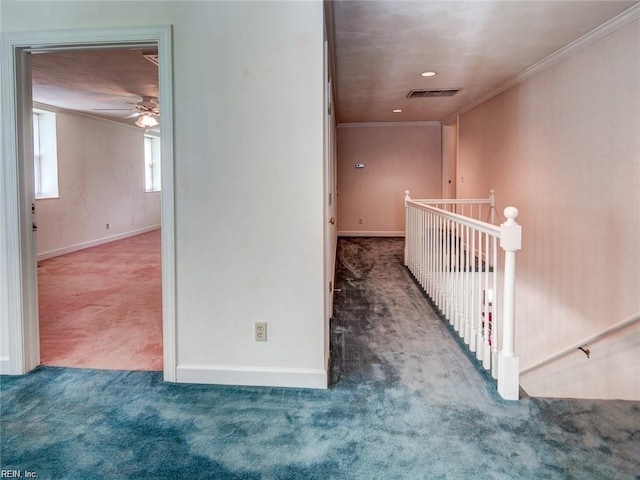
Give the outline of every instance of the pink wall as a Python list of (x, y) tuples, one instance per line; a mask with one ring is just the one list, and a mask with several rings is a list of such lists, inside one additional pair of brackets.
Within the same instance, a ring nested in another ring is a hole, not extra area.
[[(638, 313), (640, 309), (640, 97), (640, 21), (635, 21), (572, 55), (460, 117), (457, 189), (459, 197), (483, 196), (488, 189), (496, 189), (498, 212), (508, 205), (516, 205), (520, 211), (519, 221), (523, 226), (523, 250), (517, 254), (517, 306), (516, 349), (524, 368)], [(640, 399), (640, 323), (592, 344), (590, 359), (577, 350), (564, 358), (522, 376), (521, 384), (531, 395), (571, 397)]]
[[(441, 194), (441, 132), (439, 123), (407, 125), (378, 124), (339, 125), (337, 137), (338, 155), (337, 182), (338, 229), (339, 235), (383, 236), (404, 234), (404, 190), (410, 190), (413, 198), (438, 198)], [(355, 163), (364, 163), (366, 167), (359, 169), (355, 168)]]
[(48, 258), (160, 227), (160, 192), (145, 193), (143, 131), (137, 128), (83, 116), (66, 113), (57, 113), (57, 131), (59, 198), (37, 200), (37, 250), (39, 259)]

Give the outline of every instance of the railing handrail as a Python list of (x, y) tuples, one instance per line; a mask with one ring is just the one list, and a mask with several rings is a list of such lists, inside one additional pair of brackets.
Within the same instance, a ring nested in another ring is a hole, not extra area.
[(563, 349), (558, 352), (547, 357), (521, 370), (520, 375), (525, 374), (547, 364), (552, 362), (569, 354), (584, 346), (594, 342), (608, 335), (640, 321), (640, 312), (639, 312), (596, 334), (590, 336), (581, 341)]
[[(422, 203), (431, 204), (448, 204), (452, 205), (465, 204), (488, 204), (495, 207), (495, 190), (490, 190), (490, 194), (489, 198), (475, 199), (412, 199), (413, 201)], [(409, 191), (405, 191), (405, 195), (407, 195)]]
[(419, 209), (426, 211), (430, 210), (441, 216), (455, 221), (470, 227), (476, 228), (484, 233), (500, 238), (500, 227), (484, 221), (478, 220), (435, 207), (429, 205), (425, 205), (416, 200), (410, 199), (412, 200), (406, 200), (406, 205), (411, 205)]
[[(405, 200), (410, 200), (417, 203), (414, 205), (427, 205), (450, 206), (454, 207), (459, 206), (463, 206), (462, 214), (464, 214), (464, 206), (471, 206), (473, 211), (473, 206), (478, 205), (479, 210), (484, 205), (489, 205), (489, 210), (490, 224), (495, 224), (495, 190), (491, 189), (490, 194), (488, 198), (470, 199), (461, 199), (457, 198), (453, 199), (420, 199), (410, 198), (410, 193), (407, 189), (405, 192)], [(405, 207), (407, 206), (405, 202)]]
[(415, 202), (437, 205), (461, 205), (472, 204), (491, 205), (491, 198), (448, 198), (440, 200), (435, 198), (411, 198)]
[(411, 199), (415, 202), (418, 202), (424, 204), (448, 204), (452, 205), (467, 204), (485, 204), (492, 205), (492, 199)]

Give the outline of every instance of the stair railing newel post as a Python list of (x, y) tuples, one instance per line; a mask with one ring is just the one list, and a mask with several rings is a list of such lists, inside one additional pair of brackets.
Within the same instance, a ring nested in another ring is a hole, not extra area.
[(515, 220), (519, 213), (516, 207), (508, 207), (504, 209), (504, 214), (507, 219), (500, 227), (500, 246), (505, 251), (504, 270), (504, 280), (502, 326), (502, 347), (499, 352), (498, 363), (498, 393), (507, 400), (519, 400), (519, 359), (515, 354), (515, 252), (521, 249), (521, 227)]
[(407, 266), (409, 265), (409, 261), (408, 257), (409, 255), (408, 246), (410, 239), (409, 210), (408, 203), (411, 199), (409, 190), (405, 190), (404, 195), (405, 217), (405, 238), (404, 261), (404, 265)]

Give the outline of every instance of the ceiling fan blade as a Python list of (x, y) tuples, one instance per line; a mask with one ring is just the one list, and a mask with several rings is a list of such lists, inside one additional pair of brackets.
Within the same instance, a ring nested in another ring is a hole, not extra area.
[(139, 116), (140, 116), (140, 112), (135, 112), (123, 117), (126, 119), (131, 118), (135, 118)]
[(108, 108), (104, 109), (92, 109), (92, 111), (129, 111), (132, 109), (125, 108), (121, 109), (115, 108)]

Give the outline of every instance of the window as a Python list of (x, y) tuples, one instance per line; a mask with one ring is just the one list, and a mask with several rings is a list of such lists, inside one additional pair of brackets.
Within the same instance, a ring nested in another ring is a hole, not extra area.
[(34, 183), (35, 197), (38, 199), (59, 198), (58, 183), (57, 147), (56, 134), (56, 118), (55, 113), (37, 110), (33, 110), (33, 117), (34, 163)]
[(159, 192), (161, 189), (161, 173), (160, 150), (160, 138), (155, 136), (145, 135), (144, 140), (145, 170), (145, 188), (146, 192)]

